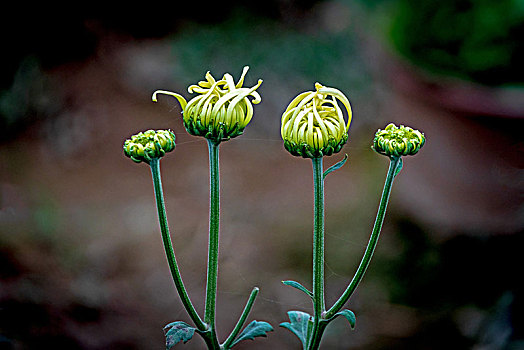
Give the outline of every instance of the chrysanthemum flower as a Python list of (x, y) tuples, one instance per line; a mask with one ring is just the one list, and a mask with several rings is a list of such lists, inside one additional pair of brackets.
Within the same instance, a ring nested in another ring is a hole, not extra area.
[[(317, 158), (339, 152), (348, 139), (348, 131), (352, 116), (351, 106), (345, 95), (337, 89), (323, 86), (317, 82), (315, 85), (316, 91), (310, 91), (299, 94), (288, 106), (282, 116), (281, 129), (281, 135), (284, 141), (285, 148), (293, 155), (308, 158)], [(343, 103), (346, 110), (348, 119), (346, 124), (343, 112), (339, 105), (337, 100)]]
[(383, 130), (379, 129), (376, 133), (373, 142), (372, 149), (381, 154), (391, 157), (397, 157), (409, 155), (415, 155), (425, 143), (425, 137), (423, 133), (417, 130), (401, 125), (398, 128), (395, 124), (391, 123)]
[(253, 117), (253, 104), (261, 103), (261, 96), (255, 91), (263, 82), (259, 79), (257, 84), (250, 88), (242, 87), (244, 79), (249, 67), (245, 66), (239, 81), (235, 84), (232, 76), (226, 72), (221, 80), (215, 80), (209, 71), (205, 74), (206, 80), (200, 82), (196, 85), (191, 85), (188, 89), (189, 93), (195, 93), (199, 94), (188, 102), (179, 94), (170, 91), (158, 90), (153, 94), (152, 98), (156, 103), (158, 94), (165, 94), (175, 97), (181, 105), (183, 112), (183, 120), (185, 128), (191, 135), (204, 137), (218, 144), (242, 134), (244, 129)]
[(144, 162), (148, 164), (150, 163), (152, 159), (158, 159), (162, 157), (167, 153), (175, 149), (175, 136), (173, 132), (169, 130), (146, 130), (148, 131), (138, 133), (125, 141), (123, 147), (125, 155), (137, 163)]

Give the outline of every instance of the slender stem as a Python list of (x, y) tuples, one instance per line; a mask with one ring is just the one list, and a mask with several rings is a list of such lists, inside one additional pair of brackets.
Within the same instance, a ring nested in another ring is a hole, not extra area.
[(311, 341), (308, 348), (310, 350), (316, 350), (319, 348), (321, 339), (322, 339), (323, 334), (328, 324), (328, 321), (324, 320), (320, 320), (318, 324), (314, 330), (314, 332), (312, 335)]
[(204, 320), (210, 327), (214, 335), (212, 336), (216, 339), (216, 332), (215, 323), (218, 268), (219, 242), (219, 209), (220, 205), (219, 182), (219, 145), (209, 140), (208, 141), (210, 176), (210, 202), (209, 225), (208, 264), (206, 288), (205, 316)]
[(230, 349), (232, 343), (235, 339), (239, 333), (243, 326), (252, 308), (254, 302), (259, 292), (259, 287), (254, 287), (249, 297), (245, 307), (236, 325), (231, 333), (222, 346), (223, 349)]
[(339, 299), (335, 303), (325, 314), (324, 318), (328, 319), (334, 316), (343, 306), (346, 303), (353, 293), (362, 279), (370, 262), (376, 246), (378, 242), (379, 236), (383, 223), (387, 206), (389, 201), (392, 184), (395, 177), (395, 174), (400, 162), (400, 157), (391, 157), (389, 167), (379, 207), (373, 229), (365, 252), (358, 268), (353, 278), (347, 288)]
[(323, 171), (322, 158), (312, 158), (313, 168), (314, 192), (314, 219), (313, 242), (313, 292), (314, 314), (314, 326), (310, 345), (315, 343), (315, 339), (319, 338), (319, 327), (322, 314), (325, 310), (324, 283), (324, 188)]
[(206, 324), (201, 319), (197, 313), (188, 295), (181, 277), (180, 273), (171, 241), (169, 229), (165, 207), (160, 170), (159, 159), (152, 159), (150, 163), (153, 181), (160, 226), (164, 247), (168, 263), (176, 288), (183, 304), (189, 315), (199, 330), (203, 331), (207, 329)]

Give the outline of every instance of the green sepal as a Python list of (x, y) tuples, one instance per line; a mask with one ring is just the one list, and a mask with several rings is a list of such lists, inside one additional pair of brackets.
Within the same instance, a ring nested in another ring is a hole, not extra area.
[(255, 337), (267, 337), (267, 332), (273, 331), (273, 327), (267, 322), (259, 321), (254, 320), (244, 329), (231, 345), (230, 349), (238, 343), (244, 340), (254, 340)]
[(290, 322), (284, 322), (280, 324), (280, 326), (287, 329), (293, 333), (298, 337), (302, 344), (304, 350), (306, 350), (310, 339), (313, 328), (313, 317), (307, 313), (299, 311), (289, 311), (288, 314)]
[(326, 320), (328, 322), (332, 321), (334, 319), (339, 316), (344, 316), (348, 321), (351, 327), (351, 329), (354, 329), (355, 327), (356, 322), (356, 318), (355, 314), (351, 311), (347, 309), (345, 309), (337, 313), (332, 317)]
[(332, 172), (341, 168), (346, 162), (348, 158), (348, 156), (349, 155), (345, 154), (344, 158), (338, 162), (327, 169), (323, 174), (323, 179), (325, 179), (328, 174)]
[(328, 144), (321, 152), (324, 154), (322, 155), (328, 156), (332, 155), (334, 152), (334, 148)]
[(285, 281), (282, 281), (283, 284), (297, 289), (303, 292), (313, 299), (313, 293), (299, 283), (295, 281), (289, 280)]
[(331, 156), (331, 155), (339, 152), (347, 141), (347, 134), (338, 142), (332, 137), (322, 148), (311, 147), (307, 142), (303, 141), (299, 144), (292, 140), (284, 139), (284, 146), (286, 150), (290, 152), (294, 156), (300, 156), (304, 158), (320, 158), (324, 156)]
[(400, 157), (396, 168), (395, 170), (394, 177), (395, 177), (399, 174), (403, 167), (403, 162), (402, 157)]
[(166, 349), (169, 350), (173, 348), (177, 344), (181, 341), (185, 343), (191, 340), (196, 330), (195, 328), (182, 321), (177, 321), (167, 324), (164, 329), (166, 340)]

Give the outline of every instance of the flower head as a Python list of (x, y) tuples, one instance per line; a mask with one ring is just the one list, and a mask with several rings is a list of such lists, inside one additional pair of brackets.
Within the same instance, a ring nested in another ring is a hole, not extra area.
[(415, 155), (425, 143), (425, 138), (424, 134), (417, 130), (401, 125), (398, 128), (395, 124), (391, 123), (383, 130), (379, 129), (376, 133), (373, 142), (372, 149), (381, 154), (391, 157), (397, 157), (409, 155)]
[(148, 131), (138, 133), (125, 141), (123, 147), (125, 155), (137, 163), (144, 162), (149, 164), (152, 159), (163, 157), (167, 152), (174, 150), (175, 146), (175, 136), (173, 132), (169, 130), (146, 130)]
[[(345, 95), (340, 91), (334, 88), (326, 87), (316, 82), (315, 87), (317, 91), (310, 91), (299, 94), (288, 106), (282, 116), (281, 133), (285, 148), (293, 155), (308, 158), (317, 158), (339, 152), (348, 139), (348, 131), (352, 116), (351, 106)], [(343, 103), (348, 115), (348, 120), (346, 124), (342, 110), (339, 106), (337, 100)]]
[[(218, 144), (242, 134), (244, 129), (251, 120), (253, 115), (253, 104), (261, 103), (261, 96), (255, 91), (263, 82), (259, 79), (257, 84), (250, 88), (242, 87), (244, 79), (249, 67), (245, 66), (239, 81), (235, 84), (232, 76), (226, 72), (221, 80), (215, 80), (209, 71), (205, 74), (206, 80), (200, 82), (196, 85), (191, 85), (188, 89), (189, 93), (195, 93), (199, 94), (188, 102), (179, 94), (167, 91), (159, 90), (154, 93), (152, 98), (156, 103), (158, 94), (168, 94), (178, 99), (183, 111), (183, 120), (185, 128), (191, 135), (204, 137)], [(253, 97), (252, 101), (247, 97)]]

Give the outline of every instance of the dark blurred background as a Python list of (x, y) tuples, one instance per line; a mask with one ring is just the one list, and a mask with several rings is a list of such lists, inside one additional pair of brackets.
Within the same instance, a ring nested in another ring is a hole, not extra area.
[[(352, 332), (343, 319), (331, 323), (322, 342), (323, 349), (524, 349), (522, 276), (524, 239), (523, 173), (524, 58), (524, 2), (520, 0), (423, 0), (327, 1), (272, 0), (264, 1), (127, 3), (121, 7), (107, 2), (64, 5), (15, 3), (4, 6), (1, 23), (2, 51), (0, 77), (0, 349), (163, 349), (163, 325), (175, 320), (189, 320), (175, 292), (163, 252), (148, 166), (134, 164), (122, 154), (122, 142), (130, 135), (149, 128), (171, 128), (177, 135), (177, 149), (162, 160), (166, 202), (174, 244), (185, 283), (199, 311), (203, 309), (208, 220), (208, 161), (205, 141), (188, 135), (182, 127), (179, 104), (166, 97), (154, 105), (150, 96), (155, 89), (178, 91), (188, 97), (187, 86), (202, 79), (208, 69), (217, 78), (230, 71), (237, 80), (245, 64), (251, 66), (244, 85), (265, 79), (259, 90), (263, 100), (244, 135), (221, 145), (221, 250), (218, 301), (218, 331), (222, 341), (233, 326), (253, 285), (262, 289), (250, 317), (271, 322), (276, 330), (267, 338), (238, 345), (239, 349), (299, 349), (299, 342), (290, 332), (278, 327), (289, 310), (312, 310), (305, 295), (279, 282), (290, 278), (311, 286), (312, 177), (310, 161), (292, 157), (283, 149), (279, 128), (281, 113), (297, 93), (314, 88), (315, 81), (341, 89), (351, 100), (354, 112), (349, 141), (341, 153), (325, 159), (326, 168), (348, 153), (349, 163), (326, 180), (326, 244), (327, 304), (335, 301), (354, 273), (369, 237), (388, 163), (369, 149), (375, 130), (395, 121), (425, 131), (428, 143), (416, 157), (408, 158), (395, 184), (381, 239), (368, 273), (347, 306), (357, 314), (357, 328)], [(179, 348), (204, 349), (204, 344), (197, 336)]]

